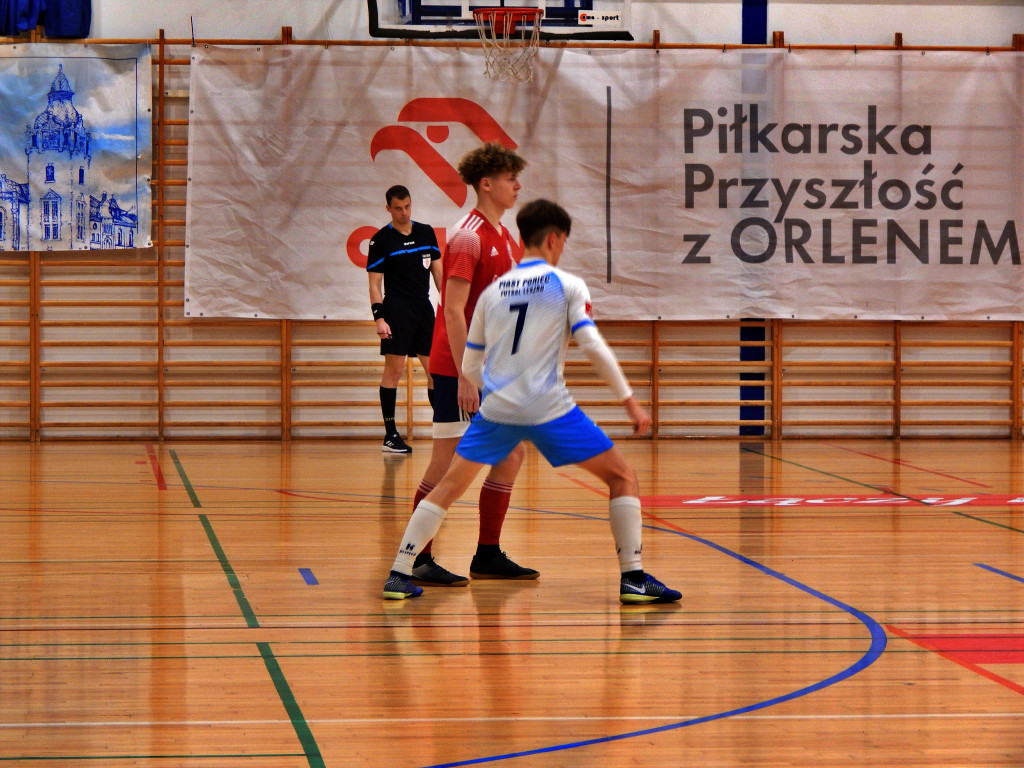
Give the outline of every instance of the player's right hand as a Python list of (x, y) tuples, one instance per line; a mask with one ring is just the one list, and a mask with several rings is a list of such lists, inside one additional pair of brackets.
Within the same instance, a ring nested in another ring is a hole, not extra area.
[(386, 320), (382, 319), (378, 319), (376, 322), (376, 330), (377, 334), (380, 339), (390, 339), (392, 336), (391, 330)]
[(469, 379), (464, 376), (459, 376), (458, 385), (458, 402), (459, 408), (468, 414), (475, 414), (479, 409), (480, 402), (479, 393), (476, 387)]
[(637, 403), (634, 397), (631, 396), (622, 402), (633, 425), (633, 435), (640, 435), (644, 434), (650, 429), (652, 421), (651, 415)]

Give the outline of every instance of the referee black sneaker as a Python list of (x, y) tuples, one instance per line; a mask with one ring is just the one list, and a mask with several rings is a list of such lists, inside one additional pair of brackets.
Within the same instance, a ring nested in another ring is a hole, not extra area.
[(412, 448), (404, 442), (398, 433), (393, 433), (386, 436), (382, 445), (382, 452), (388, 453), (411, 454)]

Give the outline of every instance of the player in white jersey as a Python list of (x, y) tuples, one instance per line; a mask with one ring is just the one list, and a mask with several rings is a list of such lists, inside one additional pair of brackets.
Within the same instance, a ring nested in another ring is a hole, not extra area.
[(593, 323), (589, 315), (589, 294), (582, 280), (552, 266), (542, 258), (524, 258), (519, 266), (506, 273), (481, 296), (467, 340), (467, 350), (487, 351), (483, 379), (481, 415), (489, 421), (505, 424), (530, 425), (546, 423), (565, 415), (573, 408), (574, 402), (564, 383), (564, 360), (571, 334)]
[(539, 199), (524, 206), (516, 218), (526, 252), (519, 265), (490, 285), (481, 295), (471, 321), (462, 370), (483, 392), (480, 411), (459, 443), (452, 464), (439, 484), (419, 503), (409, 523), (382, 595), (386, 599), (402, 599), (422, 595), (422, 589), (411, 583), (412, 562), (417, 552), (435, 535), (450, 505), (464, 493), (483, 466), (501, 462), (522, 440), (530, 440), (553, 466), (575, 463), (600, 478), (609, 488), (609, 516), (620, 564), (620, 601), (627, 604), (675, 602), (682, 596), (642, 570), (642, 520), (637, 475), (613, 442), (575, 403), (564, 382), (565, 353), (571, 335), (623, 404), (638, 435), (650, 428), (650, 415), (637, 403), (615, 357), (591, 320), (589, 291), (581, 279), (556, 268), (572, 226), (570, 217), (558, 204)]

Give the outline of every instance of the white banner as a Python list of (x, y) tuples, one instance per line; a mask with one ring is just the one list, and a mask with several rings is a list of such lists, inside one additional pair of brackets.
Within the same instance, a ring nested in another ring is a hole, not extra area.
[(412, 190), (414, 218), (443, 232), (475, 203), (453, 168), (462, 154), (486, 140), (502, 141), (528, 159), (519, 202), (543, 196), (562, 203), (575, 219), (563, 265), (588, 280), (599, 319), (702, 319), (768, 317), (812, 319), (1019, 319), (1024, 302), (1018, 218), (1022, 207), (1022, 59), (1019, 54), (807, 51), (541, 50), (532, 84), (504, 84), (483, 78), (481, 53), (475, 48), (252, 46), (197, 49), (192, 62), (185, 310), (188, 316), (366, 319), (369, 311), (364, 267), (366, 239), (385, 222), (384, 189), (399, 182)]
[(151, 243), (151, 61), (149, 45), (20, 44), (0, 46), (0, 250), (42, 251), (149, 247)]

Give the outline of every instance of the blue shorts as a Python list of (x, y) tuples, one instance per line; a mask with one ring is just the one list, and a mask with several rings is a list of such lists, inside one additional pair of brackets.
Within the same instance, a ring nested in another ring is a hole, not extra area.
[(470, 424), (467, 431), (458, 444), (455, 452), (469, 461), (493, 466), (501, 461), (522, 441), (530, 441), (553, 467), (581, 463), (612, 448), (614, 443), (578, 406), (563, 416), (541, 425), (520, 425), (500, 424), (488, 421), (478, 414)]

